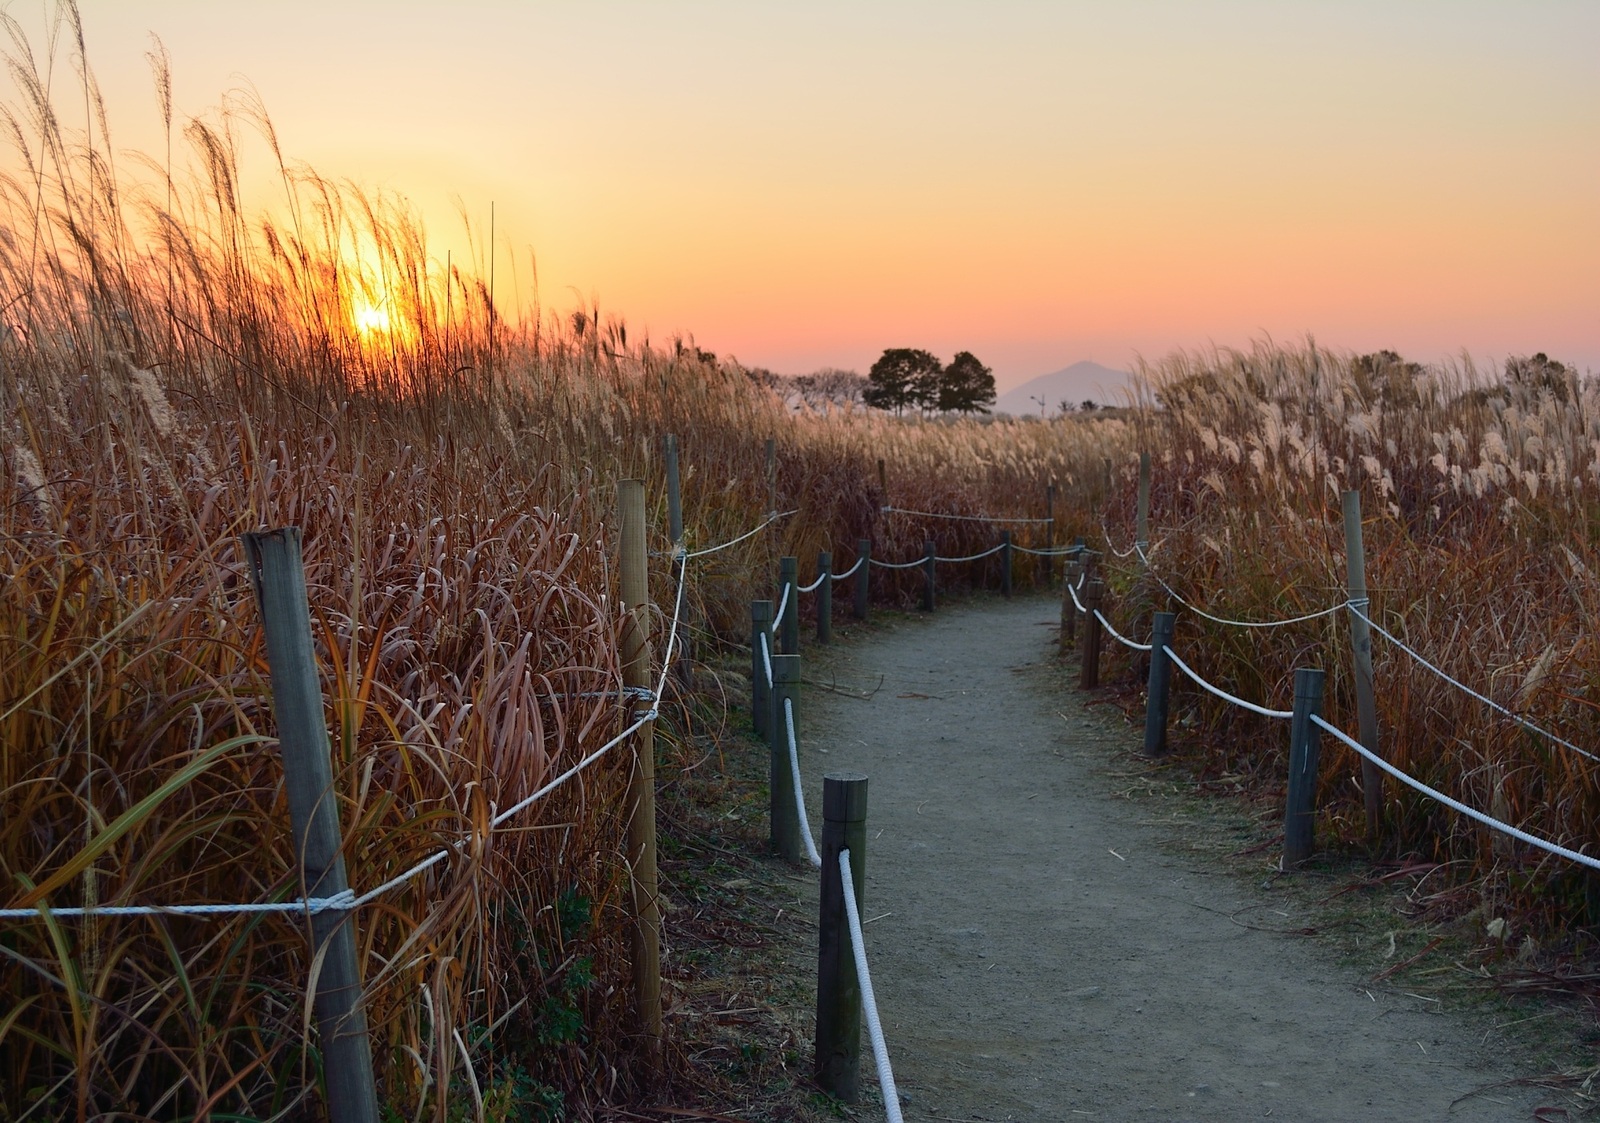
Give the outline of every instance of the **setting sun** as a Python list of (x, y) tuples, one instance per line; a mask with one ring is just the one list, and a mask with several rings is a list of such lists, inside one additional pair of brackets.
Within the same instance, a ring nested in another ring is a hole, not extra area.
[(381, 333), (388, 333), (391, 327), (390, 318), (387, 312), (367, 305), (355, 309), (354, 316), (355, 325), (360, 334)]

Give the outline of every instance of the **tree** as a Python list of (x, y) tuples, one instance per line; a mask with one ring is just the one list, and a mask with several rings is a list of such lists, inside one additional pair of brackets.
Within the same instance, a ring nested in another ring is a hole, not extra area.
[(885, 350), (869, 371), (867, 387), (861, 398), (869, 406), (901, 413), (906, 406), (932, 407), (937, 405), (943, 368), (938, 358), (925, 350), (906, 348), (894, 348)]
[(943, 371), (939, 383), (937, 406), (940, 411), (987, 412), (997, 399), (995, 382), (991, 368), (984, 365), (970, 352), (960, 351)]

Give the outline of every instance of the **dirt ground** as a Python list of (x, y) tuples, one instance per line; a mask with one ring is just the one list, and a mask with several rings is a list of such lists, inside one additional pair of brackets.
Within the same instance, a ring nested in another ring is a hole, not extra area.
[[(1302, 933), (1307, 923), (1294, 894), (1272, 893), (1196, 851), (1169, 809), (1127, 798), (1125, 769), (1134, 734), (1120, 718), (1084, 710), (1082, 697), (1062, 690), (1054, 652), (1057, 605), (1039, 597), (958, 607), (888, 625), (808, 663), (807, 678), (873, 693), (868, 700), (811, 686), (802, 695), (801, 764), (813, 825), (820, 822), (821, 778), (827, 771), (858, 770), (870, 775), (866, 910), (870, 962), (907, 1120), (1447, 1120), (1566, 1119), (1568, 1103), (1555, 1091), (1513, 1083), (1534, 1074), (1532, 1057), (1473, 1013), (1440, 1012), (1438, 1001), (1376, 981)], [(815, 877), (794, 877), (795, 907), (815, 915)], [(858, 1118), (883, 1118), (881, 1100), (858, 1108)]]

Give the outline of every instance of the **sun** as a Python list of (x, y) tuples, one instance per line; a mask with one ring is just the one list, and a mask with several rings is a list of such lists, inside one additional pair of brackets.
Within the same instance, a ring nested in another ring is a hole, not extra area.
[(354, 309), (354, 321), (358, 332), (364, 335), (375, 333), (388, 333), (391, 329), (390, 317), (387, 312), (369, 305), (364, 305)]

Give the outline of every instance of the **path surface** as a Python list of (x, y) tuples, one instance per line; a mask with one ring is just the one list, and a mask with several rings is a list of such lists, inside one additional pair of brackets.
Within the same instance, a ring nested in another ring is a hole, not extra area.
[(1527, 1088), (1496, 1088), (1452, 1105), (1460, 1096), (1517, 1075), (1470, 1022), (1425, 1011), (1428, 1003), (1376, 988), (1304, 942), (1241, 927), (1228, 916), (1261, 905), (1237, 879), (1178, 849), (1140, 804), (1115, 798), (1107, 764), (1133, 734), (1086, 716), (1079, 699), (1052, 699), (1041, 687), (1038, 665), (1053, 656), (1055, 604), (1029, 599), (948, 610), (897, 626), (831, 658), (840, 682), (884, 683), (870, 702), (808, 689), (803, 718), (802, 765), (813, 822), (818, 822), (822, 773), (852, 767), (870, 775), (866, 918), (871, 966), (908, 1120), (1076, 1120), (1498, 1121), (1528, 1119), (1550, 1096)]

